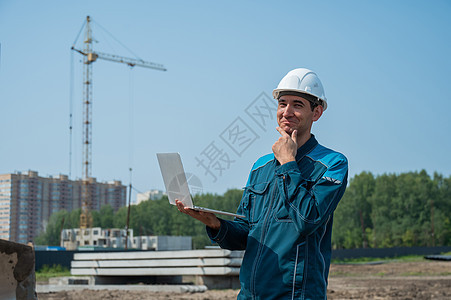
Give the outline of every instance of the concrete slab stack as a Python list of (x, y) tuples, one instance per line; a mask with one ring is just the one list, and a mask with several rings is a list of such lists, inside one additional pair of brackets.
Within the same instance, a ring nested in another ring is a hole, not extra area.
[(244, 251), (232, 251), (220, 249), (210, 249), (208, 250), (164, 251), (121, 252), (99, 253), (80, 253), (74, 254), (74, 259), (71, 264), (71, 275), (79, 275), (92, 276), (96, 277), (96, 282), (100, 282), (104, 283), (109, 281), (117, 283), (119, 278), (128, 281), (133, 281), (133, 277), (144, 277), (157, 279), (172, 283), (180, 283), (189, 276), (194, 276), (196, 284), (200, 284), (205, 285), (209, 288), (235, 288), (239, 287), (239, 282), (238, 277)]

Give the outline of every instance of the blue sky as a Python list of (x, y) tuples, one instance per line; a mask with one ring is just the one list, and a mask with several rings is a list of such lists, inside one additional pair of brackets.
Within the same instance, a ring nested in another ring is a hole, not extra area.
[[(180, 152), (187, 172), (198, 177), (205, 192), (223, 193), (229, 188), (240, 188), (245, 184), (250, 167), (259, 156), (271, 152), (271, 146), (278, 137), (275, 120), (268, 115), (258, 118), (251, 112), (257, 107), (270, 107), (272, 90), (289, 70), (299, 67), (314, 69), (322, 80), (329, 103), (328, 109), (312, 129), (320, 143), (343, 153), (349, 158), (350, 178), (363, 171), (379, 174), (425, 170), (432, 175), (435, 171), (449, 177), (451, 173), (450, 151), (451, 71), (451, 1), (286, 1), (282, 2), (256, 1), (232, 1), (221, 3), (206, 1), (23, 1), (0, 0), (0, 41), (1, 45), (0, 76), (0, 174), (33, 169), (43, 176), (69, 173), (69, 115), (71, 94), (73, 101), (73, 146), (71, 178), (81, 177), (82, 151), (81, 139), (82, 117), (82, 56), (69, 50), (88, 14), (93, 20), (94, 50), (130, 57), (136, 55), (145, 60), (164, 64), (169, 71), (163, 72), (98, 60), (93, 65), (93, 118), (92, 175), (100, 181), (120, 180), (129, 184), (129, 166), (133, 168), (133, 184), (137, 190), (164, 189), (155, 152)], [(102, 28), (106, 29), (133, 53), (118, 44)], [(234, 131), (245, 132), (242, 136), (229, 135)], [(80, 36), (77, 46), (83, 48)]]

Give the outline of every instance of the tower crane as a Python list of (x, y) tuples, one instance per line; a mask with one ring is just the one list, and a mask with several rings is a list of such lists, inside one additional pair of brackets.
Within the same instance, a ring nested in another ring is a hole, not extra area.
[(83, 56), (84, 72), (83, 91), (83, 147), (82, 178), (83, 182), (82, 187), (82, 209), (80, 217), (80, 236), (83, 237), (83, 229), (92, 228), (92, 218), (90, 212), (90, 205), (92, 205), (92, 196), (89, 190), (89, 184), (91, 176), (92, 154), (92, 101), (92, 63), (99, 59), (125, 64), (131, 67), (138, 66), (163, 71), (167, 71), (163, 65), (145, 61), (140, 59), (129, 58), (121, 56), (94, 51), (92, 46), (93, 38), (92, 39), (91, 19), (88, 15), (86, 21), (85, 39), (84, 42), (84, 50), (76, 49), (75, 44), (70, 48)]

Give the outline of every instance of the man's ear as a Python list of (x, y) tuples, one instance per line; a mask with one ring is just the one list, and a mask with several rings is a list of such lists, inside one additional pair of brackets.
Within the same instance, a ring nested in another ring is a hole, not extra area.
[(314, 122), (318, 120), (321, 116), (324, 110), (323, 106), (321, 105), (319, 105), (315, 107), (313, 113), (313, 120)]

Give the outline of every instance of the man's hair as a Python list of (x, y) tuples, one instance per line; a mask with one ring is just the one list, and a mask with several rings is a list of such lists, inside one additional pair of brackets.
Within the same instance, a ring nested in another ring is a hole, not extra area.
[(313, 112), (315, 108), (319, 105), (321, 105), (319, 103), (315, 103), (311, 101), (309, 101), (311, 109), (312, 113)]

